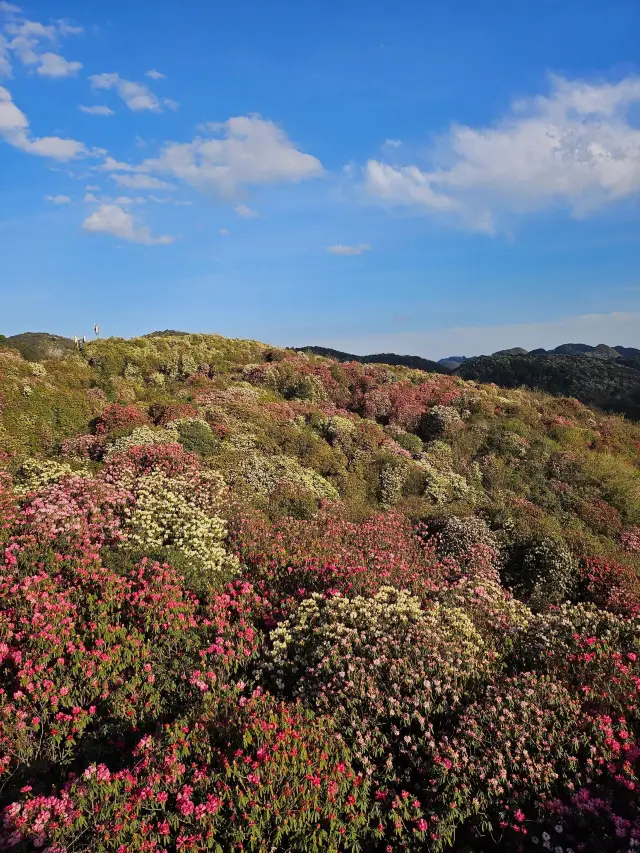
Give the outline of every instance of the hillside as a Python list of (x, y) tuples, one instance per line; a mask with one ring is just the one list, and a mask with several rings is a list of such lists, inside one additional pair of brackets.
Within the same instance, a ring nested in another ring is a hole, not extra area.
[(611, 359), (595, 357), (590, 353), (582, 356), (546, 354), (536, 355), (508, 354), (479, 357), (467, 360), (456, 369), (456, 373), (463, 378), (484, 382), (491, 382), (506, 388), (526, 387), (545, 391), (549, 393), (574, 397), (582, 402), (635, 419), (640, 419), (640, 361), (628, 358)]
[(74, 340), (53, 334), (28, 332), (12, 336), (0, 336), (0, 345), (18, 350), (27, 361), (37, 361), (64, 357), (75, 349)]
[(291, 348), (297, 352), (305, 352), (333, 359), (339, 362), (358, 362), (364, 364), (386, 364), (394, 366), (403, 366), (413, 369), (445, 374), (451, 371), (447, 365), (417, 356), (405, 355), (398, 355), (394, 353), (385, 353), (360, 356), (320, 346)]
[[(540, 849), (608, 853), (635, 850), (640, 825), (640, 424), (562, 397), (406, 367), (338, 360), (219, 336), (165, 332), (139, 338), (96, 340), (62, 358), (26, 361), (15, 348), (0, 347), (0, 762), (2, 819), (0, 848), (18, 853), (176, 853), (211, 850), (215, 853), (441, 853), (521, 853)], [(568, 382), (581, 392), (594, 375), (610, 396), (632, 394), (633, 369), (586, 357), (512, 355), (489, 359), (487, 371), (504, 370), (505, 385), (528, 376), (563, 391)], [(472, 359), (458, 371), (484, 371), (482, 359)]]

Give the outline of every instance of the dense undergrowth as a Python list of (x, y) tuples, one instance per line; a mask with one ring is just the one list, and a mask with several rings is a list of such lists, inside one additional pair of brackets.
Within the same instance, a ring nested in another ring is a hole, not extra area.
[(97, 341), (61, 360), (29, 363), (14, 351), (0, 349), (0, 540), (3, 568), (0, 580), (0, 848), (15, 851), (218, 851), (374, 851), (534, 851), (620, 853), (640, 848), (640, 426), (565, 399), (383, 365), (348, 364), (216, 336), (162, 335), (137, 339)]

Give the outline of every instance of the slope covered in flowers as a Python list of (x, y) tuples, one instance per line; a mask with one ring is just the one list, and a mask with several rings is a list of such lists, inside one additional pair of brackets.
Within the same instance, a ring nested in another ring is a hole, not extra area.
[(138, 339), (98, 341), (62, 360), (26, 363), (16, 351), (0, 350), (0, 850), (58, 853), (159, 851), (389, 853), (397, 851), (533, 851), (627, 853), (640, 845), (640, 426), (575, 402), (397, 367), (339, 362), (215, 336), (157, 335)]

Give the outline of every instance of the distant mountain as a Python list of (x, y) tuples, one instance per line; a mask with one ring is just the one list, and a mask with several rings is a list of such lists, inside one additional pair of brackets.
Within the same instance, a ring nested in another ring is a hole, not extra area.
[(298, 352), (310, 352), (316, 355), (334, 359), (340, 362), (347, 362), (354, 361), (362, 363), (369, 363), (386, 364), (394, 366), (403, 366), (414, 369), (443, 374), (448, 374), (452, 371), (440, 363), (417, 356), (401, 355), (390, 353), (385, 353), (360, 356), (320, 346), (308, 346), (304, 347), (289, 348)]
[(556, 354), (567, 355), (580, 355), (591, 352), (596, 348), (589, 345), (577, 343), (568, 343), (556, 347), (552, 352)]
[(623, 359), (624, 363), (607, 357), (594, 357), (596, 348), (579, 355), (543, 354), (481, 356), (468, 360), (461, 364), (455, 372), (464, 379), (496, 384), (503, 387), (512, 388), (524, 386), (557, 395), (574, 397), (584, 403), (597, 406), (602, 409), (623, 414), (635, 419), (640, 419), (640, 359)]
[(38, 361), (63, 358), (76, 348), (72, 339), (53, 334), (41, 332), (27, 332), (20, 334), (6, 337), (0, 336), (0, 346), (7, 347), (18, 350), (27, 361)]
[(456, 369), (461, 363), (468, 359), (466, 356), (452, 356), (443, 359), (439, 359), (437, 363), (444, 367), (445, 367), (452, 371)]
[(621, 356), (631, 358), (640, 358), (640, 349), (635, 348), (631, 347), (627, 347), (616, 345), (614, 348)]
[(515, 347), (508, 349), (500, 350), (492, 354), (493, 356), (510, 355), (525, 355), (529, 352), (525, 349), (520, 347)]

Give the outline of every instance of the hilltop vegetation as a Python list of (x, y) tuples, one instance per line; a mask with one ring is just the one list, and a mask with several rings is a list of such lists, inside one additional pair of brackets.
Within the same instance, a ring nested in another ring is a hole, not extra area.
[(463, 378), (484, 382), (491, 382), (507, 388), (525, 387), (542, 390), (549, 393), (574, 397), (582, 402), (610, 411), (621, 413), (635, 419), (640, 419), (640, 360), (627, 357), (617, 357), (614, 361), (610, 356), (594, 353), (585, 355), (525, 354), (513, 352), (491, 356), (482, 356), (466, 360), (457, 368), (456, 373)]
[(18, 350), (25, 359), (32, 362), (66, 357), (75, 349), (74, 341), (68, 338), (47, 333), (24, 333), (8, 337), (0, 336), (0, 345)]
[(403, 366), (428, 372), (443, 373), (449, 372), (449, 367), (442, 362), (437, 362), (417, 356), (405, 355), (398, 355), (394, 353), (383, 353), (360, 356), (321, 346), (310, 346), (293, 348), (294, 351), (318, 355), (333, 359), (339, 362), (358, 362), (364, 364), (385, 364), (395, 366)]
[[(297, 853), (534, 851), (629, 853), (640, 844), (640, 425), (565, 398), (396, 365), (347, 363), (254, 342), (168, 331), (130, 340), (97, 340), (62, 358), (28, 362), (13, 348), (0, 348), (0, 658), (0, 771), (3, 812), (0, 848), (23, 853), (150, 853), (191, 851)], [(592, 360), (607, 383), (609, 361)]]

